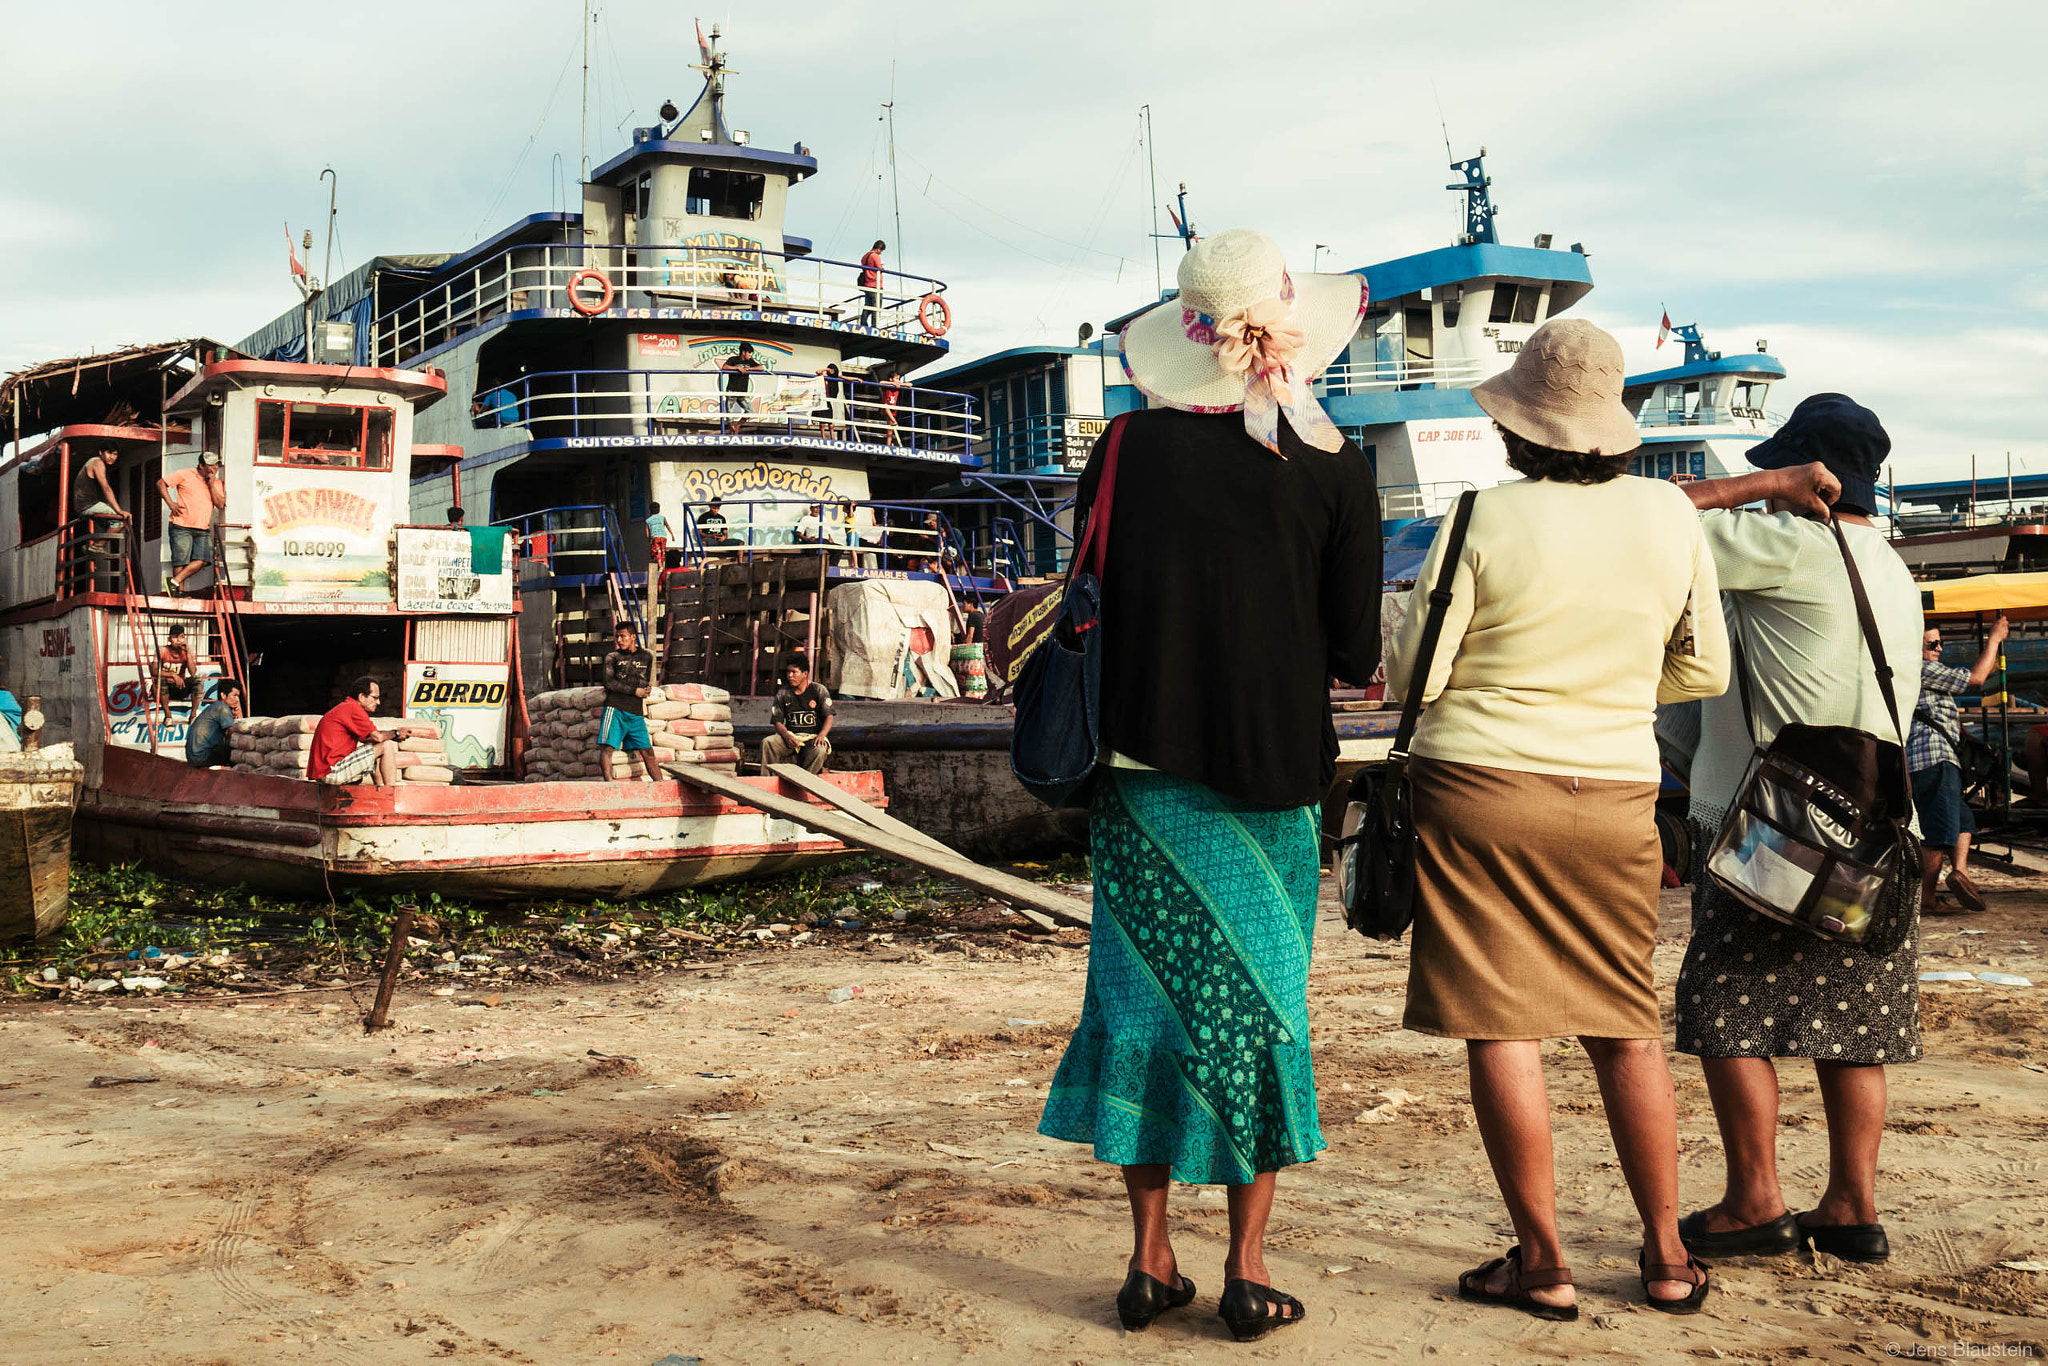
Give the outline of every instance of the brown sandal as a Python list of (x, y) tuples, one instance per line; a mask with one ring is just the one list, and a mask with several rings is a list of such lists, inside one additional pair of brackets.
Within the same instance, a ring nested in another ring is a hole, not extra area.
[[(1708, 1268), (1689, 1253), (1686, 1264), (1645, 1264), (1645, 1253), (1639, 1252), (1639, 1266), (1646, 1299), (1650, 1307), (1661, 1312), (1686, 1315), (1699, 1313), (1710, 1288)], [(1692, 1292), (1680, 1299), (1666, 1299), (1650, 1295), (1648, 1286), (1652, 1281), (1676, 1281), (1693, 1285)]]
[[(1545, 1304), (1526, 1294), (1529, 1289), (1574, 1285), (1571, 1271), (1564, 1267), (1524, 1271), (1518, 1244), (1503, 1257), (1493, 1259), (1459, 1277), (1457, 1291), (1460, 1298), (1471, 1302), (1515, 1307), (1541, 1319), (1563, 1322), (1577, 1321), (1579, 1310), (1577, 1303), (1561, 1306)], [(1501, 1294), (1485, 1290), (1486, 1279), (1504, 1266), (1510, 1268), (1507, 1287)]]

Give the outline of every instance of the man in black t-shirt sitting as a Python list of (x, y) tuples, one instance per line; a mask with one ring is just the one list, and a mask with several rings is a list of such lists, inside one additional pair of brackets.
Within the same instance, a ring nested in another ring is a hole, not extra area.
[(770, 710), (774, 733), (763, 739), (761, 764), (764, 771), (775, 764), (793, 762), (815, 775), (823, 772), (832, 749), (827, 737), (835, 721), (830, 691), (810, 677), (808, 658), (799, 652), (783, 666), (784, 686), (777, 690)]

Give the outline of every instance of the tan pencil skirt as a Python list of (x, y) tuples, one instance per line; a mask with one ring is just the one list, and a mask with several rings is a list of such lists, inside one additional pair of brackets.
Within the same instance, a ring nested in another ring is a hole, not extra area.
[(1662, 1035), (1652, 964), (1662, 863), (1654, 819), (1657, 783), (1572, 778), (1417, 758), (1411, 764), (1418, 843), (1418, 900), (1404, 1025), (1416, 1031), (1462, 1039), (1531, 1039), (1566, 1036), (1648, 1038)]

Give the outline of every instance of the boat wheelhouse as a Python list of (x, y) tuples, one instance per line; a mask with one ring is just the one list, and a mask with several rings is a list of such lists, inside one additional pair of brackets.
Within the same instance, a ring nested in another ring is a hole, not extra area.
[(1630, 462), (1630, 472), (1648, 477), (1683, 481), (1721, 476), (1747, 467), (1747, 449), (1771, 437), (1784, 419), (1766, 407), (1770, 387), (1787, 375), (1782, 363), (1767, 353), (1767, 343), (1759, 339), (1754, 352), (1730, 356), (1706, 347), (1697, 324), (1684, 324), (1669, 329), (1684, 345), (1683, 361), (1674, 367), (1626, 378), (1623, 399), (1636, 418), (1644, 446)]

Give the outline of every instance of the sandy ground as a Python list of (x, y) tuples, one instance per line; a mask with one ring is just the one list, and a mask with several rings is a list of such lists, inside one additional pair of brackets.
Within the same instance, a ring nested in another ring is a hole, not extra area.
[[(2004, 968), (2042, 987), (1927, 987), (1928, 1061), (1895, 1071), (1881, 1195), (1896, 1254), (1878, 1269), (1797, 1257), (1721, 1263), (1706, 1314), (1685, 1320), (1642, 1310), (1634, 1269), (1637, 1240), (1583, 1052), (1550, 1044), (1563, 1221), (1586, 1317), (1560, 1326), (1451, 1298), (1454, 1273), (1503, 1246), (1507, 1230), (1470, 1118), (1460, 1047), (1398, 1030), (1406, 945), (1384, 953), (1347, 934), (1326, 907), (1311, 1003), (1328, 1152), (1284, 1175), (1268, 1255), (1275, 1280), (1307, 1301), (1309, 1322), (1249, 1346), (1231, 1344), (1215, 1314), (1226, 1219), (1218, 1190), (1176, 1189), (1179, 1257), (1204, 1294), (1144, 1335), (1124, 1335), (1112, 1312), (1129, 1236), (1116, 1172), (1034, 1132), (1041, 1097), (1080, 1005), (1084, 936), (1044, 945), (995, 934), (911, 947), (752, 952), (736, 961), (596, 986), (506, 987), (495, 1007), (408, 990), (394, 1030), (367, 1040), (348, 996), (332, 992), (203, 1007), (168, 1003), (0, 1007), (0, 1357), (12, 1363), (504, 1362), (956, 1362), (1260, 1359), (1682, 1360), (2048, 1350), (2048, 1276), (1998, 1265), (2048, 1257), (2047, 895), (1995, 877), (1991, 913), (1932, 924), (1926, 968)], [(1810, 1068), (1788, 1065), (1781, 1155), (1794, 1208), (1820, 1192), (1827, 1149)], [(1677, 1063), (1686, 1207), (1718, 1196), (1719, 1150), (1697, 1065)], [(1658, 969), (1667, 985), (1683, 950), (1684, 893), (1669, 893)], [(95, 1076), (159, 1079), (97, 1088)]]

